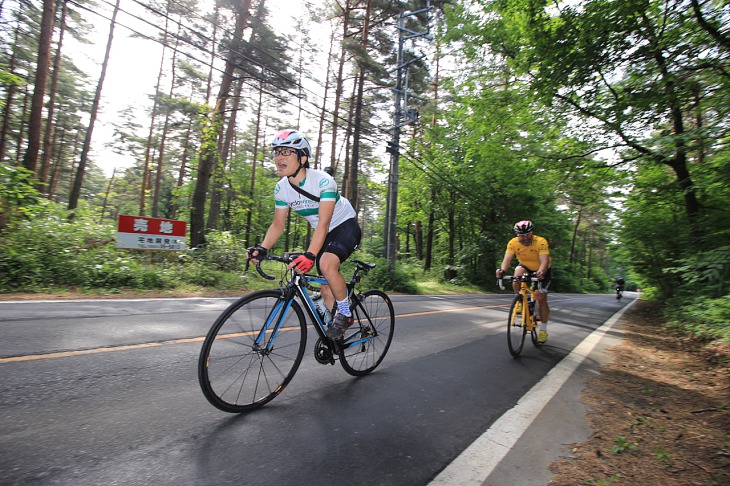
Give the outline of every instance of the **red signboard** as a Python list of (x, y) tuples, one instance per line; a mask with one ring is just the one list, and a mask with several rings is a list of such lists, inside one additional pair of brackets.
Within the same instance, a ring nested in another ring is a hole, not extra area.
[(118, 220), (117, 247), (124, 248), (158, 250), (182, 250), (186, 248), (186, 222), (177, 220), (154, 218), (139, 216), (119, 215)]

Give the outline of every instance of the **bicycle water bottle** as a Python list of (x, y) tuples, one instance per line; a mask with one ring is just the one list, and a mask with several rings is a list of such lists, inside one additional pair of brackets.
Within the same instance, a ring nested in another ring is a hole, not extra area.
[(528, 305), (530, 313), (531, 314), (534, 316), (535, 314), (535, 302), (534, 300), (530, 300)]
[(321, 293), (314, 293), (313, 296), (313, 301), (316, 309), (325, 324), (329, 321), (329, 311), (326, 307), (324, 300), (322, 297)]

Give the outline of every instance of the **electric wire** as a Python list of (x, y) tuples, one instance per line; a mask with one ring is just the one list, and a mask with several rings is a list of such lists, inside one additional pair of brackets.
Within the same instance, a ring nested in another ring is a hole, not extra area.
[[(170, 44), (142, 32), (118, 20), (116, 24), (145, 39), (173, 49)], [(164, 28), (157, 25), (129, 12), (124, 10), (125, 14), (137, 19), (154, 28), (164, 33)], [(74, 0), (68, 0), (75, 5), (91, 13), (111, 21), (111, 18), (78, 3)], [(246, 68), (239, 63), (233, 64), (242, 71), (261, 81), (267, 81), (256, 73)], [(276, 94), (269, 90), (264, 90), (265, 93), (282, 102), (292, 106), (295, 106), (290, 100)], [(187, 57), (196, 61), (203, 65), (210, 67), (210, 63), (194, 56), (188, 52), (182, 51), (178, 51)], [(212, 54), (210, 50), (204, 49), (189, 41), (188, 39), (182, 38), (182, 40), (196, 49), (200, 49), (208, 54)], [(373, 139), (361, 134), (361, 138), (377, 144), (381, 144), (385, 141), (381, 139)], [(319, 95), (298, 83), (294, 82), (294, 86), (302, 89), (315, 96)], [(310, 110), (302, 110), (316, 119), (322, 115), (315, 113)], [(304, 98), (306, 102), (314, 107), (319, 111), (320, 107), (308, 98)], [(380, 129), (371, 125), (370, 130), (374, 132), (380, 131), (381, 133), (386, 134), (386, 130)], [(231, 62), (218, 53), (213, 56), (224, 62)], [(286, 94), (294, 98), (300, 98), (298, 95), (287, 90), (283, 89)], [(224, 71), (214, 65), (212, 68), (219, 73), (224, 73)], [(219, 42), (218, 45), (226, 49), (231, 50), (229, 46)], [(324, 109), (323, 111), (330, 115), (334, 115), (331, 111)], [(324, 120), (329, 124), (334, 123), (329, 119)], [(339, 117), (340, 121), (347, 122), (345, 118)], [(261, 66), (261, 64), (253, 60), (254, 64)], [(110, 2), (104, 1), (107, 5), (111, 6)], [(235, 50), (236, 54), (243, 54)]]
[[(294, 88), (299, 89), (321, 99), (318, 94), (278, 71), (270, 68), (238, 50), (234, 50), (229, 44), (219, 41), (215, 41), (203, 33), (138, 0), (132, 1), (157, 16), (175, 24), (178, 28), (192, 34), (210, 44), (233, 53), (263, 70), (268, 71), (284, 81)], [(269, 82), (266, 78), (239, 63), (234, 63), (235, 67), (244, 73), (249, 74), (251, 78), (240, 77), (241, 81), (253, 89), (261, 89), (267, 96), (299, 109), (316, 120), (323, 112), (332, 116), (333, 112), (327, 108), (323, 109), (305, 96), (304, 101), (313, 107), (312, 109), (295, 105), (288, 96), (297, 100), (302, 97), (283, 88), (284, 95), (256, 85), (256, 81), (263, 84)], [(223, 62), (231, 62), (228, 58), (221, 55), (219, 50), (214, 51), (196, 43), (182, 35), (171, 31), (125, 9), (120, 7), (119, 12), (173, 38), (186, 44), (197, 50)], [(405, 159), (428, 178), (455, 188), (457, 192), (476, 203), (484, 204), (469, 194), (459, 189), (458, 185), (432, 167), (426, 165), (411, 153), (406, 152), (402, 154)], [(385, 136), (389, 135), (389, 130), (367, 123), (366, 130), (374, 134), (360, 133), (360, 139), (381, 146), (385, 141)], [(144, 39), (154, 42), (171, 49), (176, 49), (171, 43), (142, 32), (122, 21), (116, 20), (115, 24)], [(220, 75), (226, 72), (216, 66), (214, 62), (201, 59), (188, 52), (177, 49), (177, 52), (200, 64), (211, 68)], [(111, 22), (111, 17), (80, 3), (75, 0), (67, 0), (78, 8)], [(265, 50), (244, 40), (242, 44), (255, 50), (275, 61), (276, 57)], [(224, 34), (232, 35), (231, 31), (217, 23)], [(216, 25), (211, 21), (195, 13), (195, 16), (205, 22)], [(117, 8), (109, 1), (101, 1), (112, 8)], [(173, 2), (190, 12), (194, 12), (177, 2)], [(325, 118), (325, 122), (331, 125), (333, 121)], [(339, 117), (340, 121), (347, 122), (344, 117)], [(322, 82), (312, 79), (321, 86)]]

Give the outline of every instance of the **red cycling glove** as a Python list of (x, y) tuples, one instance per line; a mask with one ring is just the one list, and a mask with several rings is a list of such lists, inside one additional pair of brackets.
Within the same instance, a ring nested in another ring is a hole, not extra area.
[(293, 262), (295, 267), (302, 273), (307, 273), (313, 267), (315, 262), (316, 256), (310, 252), (306, 252), (296, 258)]

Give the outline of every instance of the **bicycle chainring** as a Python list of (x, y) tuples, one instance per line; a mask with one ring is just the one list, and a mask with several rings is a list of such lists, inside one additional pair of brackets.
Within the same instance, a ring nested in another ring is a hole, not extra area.
[(330, 364), (334, 365), (335, 361), (334, 355), (332, 350), (328, 342), (320, 338), (316, 343), (314, 349), (314, 354), (316, 361), (322, 364)]

